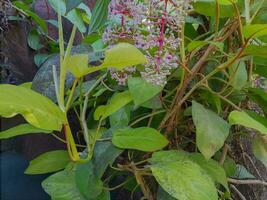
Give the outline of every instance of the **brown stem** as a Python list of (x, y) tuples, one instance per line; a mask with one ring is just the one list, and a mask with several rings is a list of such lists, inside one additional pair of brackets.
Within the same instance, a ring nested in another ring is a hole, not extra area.
[(259, 180), (240, 180), (236, 179), (228, 178), (228, 182), (230, 183), (244, 185), (260, 185), (267, 186), (267, 182)]

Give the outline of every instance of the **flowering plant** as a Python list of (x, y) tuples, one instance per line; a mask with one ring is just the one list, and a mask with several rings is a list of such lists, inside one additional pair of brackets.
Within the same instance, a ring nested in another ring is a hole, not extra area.
[[(267, 185), (265, 176), (267, 161), (266, 137), (267, 131), (266, 69), (267, 25), (264, 2), (233, 0), (98, 0), (92, 11), (81, 1), (65, 0), (49, 0), (49, 4), (57, 13), (58, 40), (50, 37), (45, 22), (36, 17), (28, 5), (21, 1), (13, 1), (11, 7), (19, 11), (19, 17), (27, 17), (35, 21), (36, 29), (29, 34), (29, 46), (39, 53), (51, 48), (51, 42), (55, 47), (57, 55), (51, 56), (42, 64), (33, 81), (22, 85), (0, 84), (0, 116), (7, 118), (20, 114), (25, 119), (25, 123), (1, 132), (0, 138), (5, 139), (30, 133), (46, 133), (47, 137), (52, 137), (65, 144), (65, 148), (46, 152), (33, 159), (25, 171), (26, 174), (37, 174), (54, 173), (42, 182), (42, 186), (52, 199), (73, 200), (147, 199), (165, 200), (169, 199), (190, 200), (244, 199), (253, 194), (239, 185), (252, 189), (258, 196), (265, 195), (263, 187)], [(64, 30), (62, 16), (74, 24), (67, 43), (64, 39)], [(74, 46), (75, 39), (80, 31), (81, 45)]]

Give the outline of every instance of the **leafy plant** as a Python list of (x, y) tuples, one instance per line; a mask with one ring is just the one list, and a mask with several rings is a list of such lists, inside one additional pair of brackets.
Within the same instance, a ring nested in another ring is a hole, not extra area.
[[(98, 0), (90, 16), (89, 27), (86, 27), (86, 20), (79, 15), (83, 1), (50, 1), (50, 5), (58, 12), (59, 54), (59, 70), (52, 64), (49, 85), (54, 85), (53, 91), (57, 100), (46, 97), (28, 87), (9, 85), (0, 85), (0, 115), (4, 117), (12, 117), (20, 113), (28, 123), (0, 132), (0, 138), (5, 139), (24, 134), (41, 132), (55, 136), (52, 131), (59, 131), (65, 136), (66, 151), (60, 150), (45, 153), (32, 160), (25, 173), (36, 174), (55, 172), (42, 183), (43, 188), (53, 199), (76, 200), (100, 200), (117, 199), (110, 196), (110, 191), (120, 188), (141, 194), (144, 199), (159, 199), (202, 200), (230, 199), (233, 193), (241, 194), (233, 184), (254, 184), (267, 185), (266, 181), (258, 180), (246, 170), (234, 156), (236, 145), (242, 138), (251, 142), (254, 155), (266, 166), (267, 151), (266, 146), (267, 123), (266, 116), (267, 107), (266, 86), (259, 81), (265, 79), (267, 62), (266, 43), (267, 27), (266, 14), (262, 11), (266, 7), (265, 2), (235, 0), (159, 1), (114, 1)], [(74, 49), (73, 44), (77, 30), (84, 34), (83, 44), (88, 50), (72, 53)], [(68, 43), (63, 38), (62, 15), (74, 24)], [(82, 135), (78, 143), (72, 130), (73, 122), (69, 120), (70, 111), (76, 114)], [(37, 31), (33, 30), (29, 35), (28, 42), (31, 48), (37, 50), (41, 47)], [(22, 3), (17, 1), (12, 4), (18, 9), (23, 9), (27, 17), (30, 13)], [(113, 187), (118, 180), (123, 182)], [(45, 27), (39, 24), (45, 32)]]

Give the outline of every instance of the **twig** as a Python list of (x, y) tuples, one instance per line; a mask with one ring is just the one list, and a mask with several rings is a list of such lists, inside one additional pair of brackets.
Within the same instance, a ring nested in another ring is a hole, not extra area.
[(242, 200), (246, 200), (246, 199), (243, 195), (234, 185), (230, 185), (230, 186), (237, 194), (240, 198)]
[(236, 179), (228, 178), (228, 182), (231, 183), (241, 185), (260, 185), (267, 186), (267, 182), (259, 180), (244, 180)]

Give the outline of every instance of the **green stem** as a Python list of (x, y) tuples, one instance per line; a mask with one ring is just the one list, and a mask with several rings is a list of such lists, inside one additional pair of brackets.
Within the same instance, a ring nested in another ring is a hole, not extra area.
[(75, 25), (72, 30), (72, 31), (68, 45), (65, 53), (63, 62), (61, 66), (60, 75), (60, 101), (64, 106), (64, 100), (65, 86), (65, 82), (67, 70), (67, 59), (70, 55), (74, 40), (77, 27)]
[(80, 79), (75, 79), (75, 81), (74, 82), (69, 96), (68, 99), (66, 106), (66, 110), (67, 112), (69, 108), (72, 100), (75, 89), (77, 84), (79, 80)]

